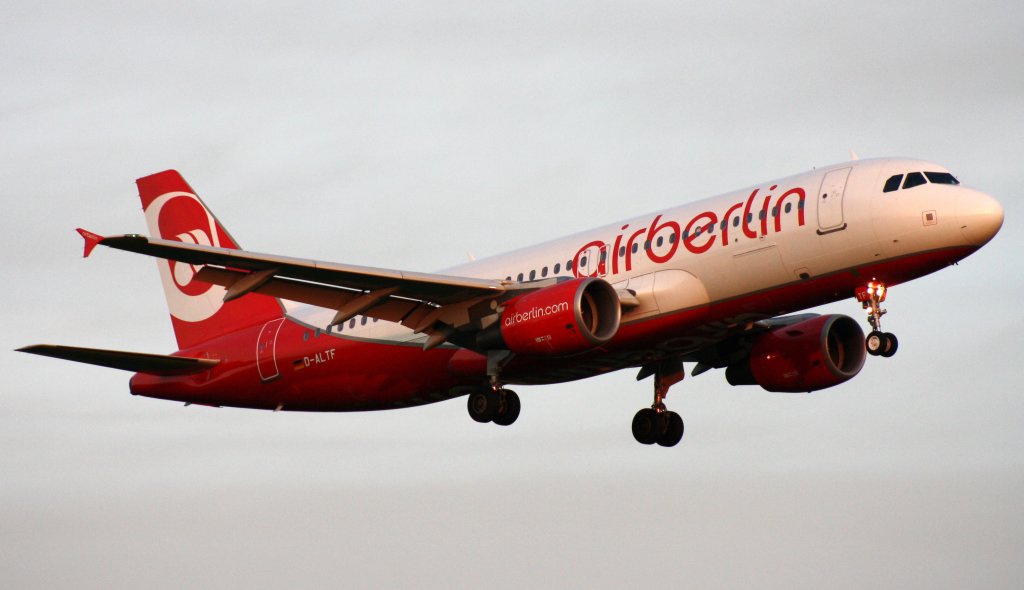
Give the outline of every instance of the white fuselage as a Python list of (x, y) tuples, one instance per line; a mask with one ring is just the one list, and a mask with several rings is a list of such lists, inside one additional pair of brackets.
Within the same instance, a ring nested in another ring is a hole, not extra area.
[[(964, 256), (991, 239), (1002, 223), (1002, 210), (996, 201), (983, 193), (957, 185), (931, 183), (883, 192), (885, 181), (895, 175), (917, 172), (947, 173), (946, 168), (930, 162), (908, 159), (876, 159), (847, 162), (760, 184), (688, 204), (643, 215), (548, 242), (446, 269), (445, 274), (522, 282), (556, 277), (597, 276), (634, 293), (641, 304), (623, 312), (623, 325), (760, 293), (769, 293), (783, 286), (925, 253), (961, 248)], [(374, 340), (411, 342), (424, 338), (399, 325), (356, 318), (341, 326), (341, 335)], [(334, 312), (306, 308), (291, 311), (297, 318), (314, 326), (326, 326)], [(770, 309), (757, 310), (764, 315), (800, 309), (779, 303)], [(851, 292), (835, 293), (832, 300), (853, 296)]]

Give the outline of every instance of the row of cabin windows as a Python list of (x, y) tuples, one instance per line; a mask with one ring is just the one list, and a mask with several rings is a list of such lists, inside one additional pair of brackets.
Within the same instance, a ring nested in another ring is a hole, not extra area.
[(910, 172), (910, 173), (894, 175), (887, 179), (883, 188), (883, 192), (892, 192), (901, 189), (908, 189), (928, 183), (955, 185), (960, 185), (959, 181), (951, 174), (947, 172)]
[[(556, 263), (553, 267), (552, 275), (557, 276), (561, 271), (562, 267), (561, 263)], [(531, 281), (538, 279), (538, 272), (535, 270), (530, 270), (528, 276), (528, 280)], [(549, 274), (547, 265), (541, 269), (539, 274), (540, 278), (546, 278)], [(517, 275), (516, 280), (518, 282), (524, 282), (524, 273), (521, 272)], [(568, 260), (565, 264), (565, 268), (567, 272), (572, 268), (572, 261)], [(506, 281), (512, 281), (511, 275), (505, 278)]]
[[(668, 237), (660, 236), (655, 239), (653, 243), (655, 247), (662, 247), (666, 241), (670, 244), (674, 244), (677, 240), (677, 234), (673, 232)], [(714, 233), (717, 224), (710, 224), (696, 228), (693, 233), (693, 237), (698, 237), (705, 233)], [(537, 279), (539, 273), (532, 269), (527, 275), (521, 272), (516, 275), (516, 282), (522, 282), (526, 279), (532, 281)], [(793, 210), (793, 203), (786, 203), (782, 210), (786, 215)], [(633, 242), (630, 251), (634, 254), (639, 253), (640, 243)], [(779, 217), (779, 206), (774, 206), (769, 213), (773, 217)], [(742, 216), (734, 216), (732, 220), (732, 227), (738, 227)], [(562, 268), (560, 263), (556, 263), (553, 268), (553, 275), (557, 276)], [(548, 274), (548, 267), (544, 266), (539, 274), (540, 278), (546, 278)], [(717, 225), (723, 232), (729, 223), (727, 219), (722, 221)], [(756, 217), (760, 220), (764, 220), (768, 214), (765, 210), (761, 210)], [(626, 253), (626, 246), (619, 246), (618, 257), (624, 257)], [(646, 240), (643, 245), (644, 250), (650, 250), (652, 246), (652, 240)], [(745, 220), (748, 224), (754, 221), (754, 213), (748, 213)], [(600, 252), (600, 261), (605, 262), (607, 255), (606, 249)], [(579, 262), (581, 266), (586, 266), (588, 257), (582, 256)], [(572, 268), (572, 261), (568, 260), (564, 265), (567, 272)], [(690, 237), (689, 230), (684, 230), (681, 235), (684, 240)], [(804, 209), (804, 202), (799, 200), (798, 209)], [(511, 275), (505, 278), (506, 282), (512, 280)]]
[[(339, 333), (344, 331), (346, 323), (347, 323), (349, 329), (354, 329), (357, 323), (357, 318), (351, 318), (348, 322), (340, 324), (334, 327)], [(378, 318), (369, 318), (365, 316), (361, 316), (358, 320), (359, 325), (365, 326), (370, 322), (375, 323), (379, 322)], [(313, 337), (318, 338), (320, 337), (321, 333), (330, 333), (333, 327), (328, 327), (325, 331), (317, 327), (313, 333)], [(310, 332), (306, 331), (303, 336), (303, 341), (308, 341), (310, 337)]]
[[(338, 332), (343, 332), (347, 324), (348, 329), (354, 329), (357, 323), (357, 318), (352, 318), (347, 322), (340, 324), (336, 326)], [(358, 320), (358, 324), (361, 326), (366, 326), (369, 322), (376, 323), (379, 321), (378, 318), (369, 318), (365, 316), (361, 316)]]

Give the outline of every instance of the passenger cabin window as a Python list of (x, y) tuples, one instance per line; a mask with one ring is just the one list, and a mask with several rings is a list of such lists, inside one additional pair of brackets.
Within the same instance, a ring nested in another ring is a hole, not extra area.
[(536, 276), (536, 270), (531, 270), (529, 274), (529, 280), (531, 281), (535, 280)]
[(959, 185), (959, 181), (951, 174), (947, 172), (924, 172), (924, 173), (930, 183), (940, 184)]
[(558, 275), (560, 271), (561, 263), (556, 263), (554, 267), (554, 274), (557, 275)]
[(517, 278), (517, 282), (523, 282), (524, 275), (522, 274), (524, 273), (518, 273)]
[(906, 178), (903, 184), (903, 189), (907, 189), (915, 187), (921, 185), (928, 183), (927, 182), (923, 174), (919, 172), (912, 172), (907, 174)]
[(548, 273), (548, 268), (549, 267), (545, 266), (542, 268), (541, 275), (543, 277), (547, 277)]
[(883, 192), (892, 192), (898, 190), (900, 187), (901, 182), (903, 178), (903, 174), (898, 174), (890, 177), (885, 183), (883, 188)]

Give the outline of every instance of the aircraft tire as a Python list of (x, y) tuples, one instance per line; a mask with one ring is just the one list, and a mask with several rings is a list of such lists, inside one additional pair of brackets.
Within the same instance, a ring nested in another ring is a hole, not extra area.
[(635, 439), (641, 444), (650, 445), (655, 443), (665, 430), (663, 417), (654, 410), (650, 408), (644, 408), (637, 412), (632, 422), (632, 432)]
[(519, 416), (521, 408), (521, 404), (519, 396), (513, 391), (509, 390), (504, 390), (505, 404), (504, 411), (500, 411), (495, 414), (492, 421), (497, 425), (506, 426), (513, 424)]
[(665, 447), (673, 447), (681, 441), (684, 433), (684, 424), (682, 419), (677, 413), (668, 411), (663, 416), (666, 426), (664, 433), (656, 439), (658, 445)]
[(469, 413), (473, 420), (482, 423), (491, 422), (494, 418), (499, 408), (500, 399), (497, 393), (490, 389), (471, 393), (467, 402), (467, 408)]
[(896, 352), (898, 348), (898, 340), (894, 334), (890, 333), (883, 333), (884, 341), (884, 346), (879, 354), (883, 357), (892, 357)]
[(865, 346), (868, 353), (873, 356), (877, 356), (881, 354), (886, 347), (886, 343), (887, 339), (885, 334), (876, 330), (869, 333), (865, 339)]

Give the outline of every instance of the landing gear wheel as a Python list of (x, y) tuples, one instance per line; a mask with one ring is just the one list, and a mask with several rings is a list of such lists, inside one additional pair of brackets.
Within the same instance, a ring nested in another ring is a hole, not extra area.
[(500, 398), (497, 392), (488, 389), (488, 390), (474, 392), (469, 396), (467, 404), (469, 414), (475, 421), (483, 423), (492, 421), (499, 410)]
[(664, 433), (656, 439), (658, 445), (665, 447), (672, 447), (679, 443), (684, 433), (684, 423), (680, 416), (674, 412), (669, 411), (663, 413), (662, 416), (666, 426)]
[(882, 334), (884, 341), (884, 346), (879, 354), (883, 357), (892, 357), (896, 352), (898, 348), (898, 340), (894, 334), (890, 333), (884, 333)]
[(632, 431), (635, 439), (642, 444), (649, 445), (654, 444), (657, 440), (665, 434), (666, 426), (663, 416), (651, 408), (644, 408), (637, 412), (632, 422)]
[(866, 351), (873, 356), (881, 355), (886, 348), (887, 339), (885, 334), (876, 330), (869, 333), (865, 340)]
[(508, 390), (503, 390), (500, 395), (504, 398), (504, 402), (493, 418), (493, 422), (498, 425), (505, 426), (513, 424), (520, 414), (521, 406), (519, 397), (514, 391)]

